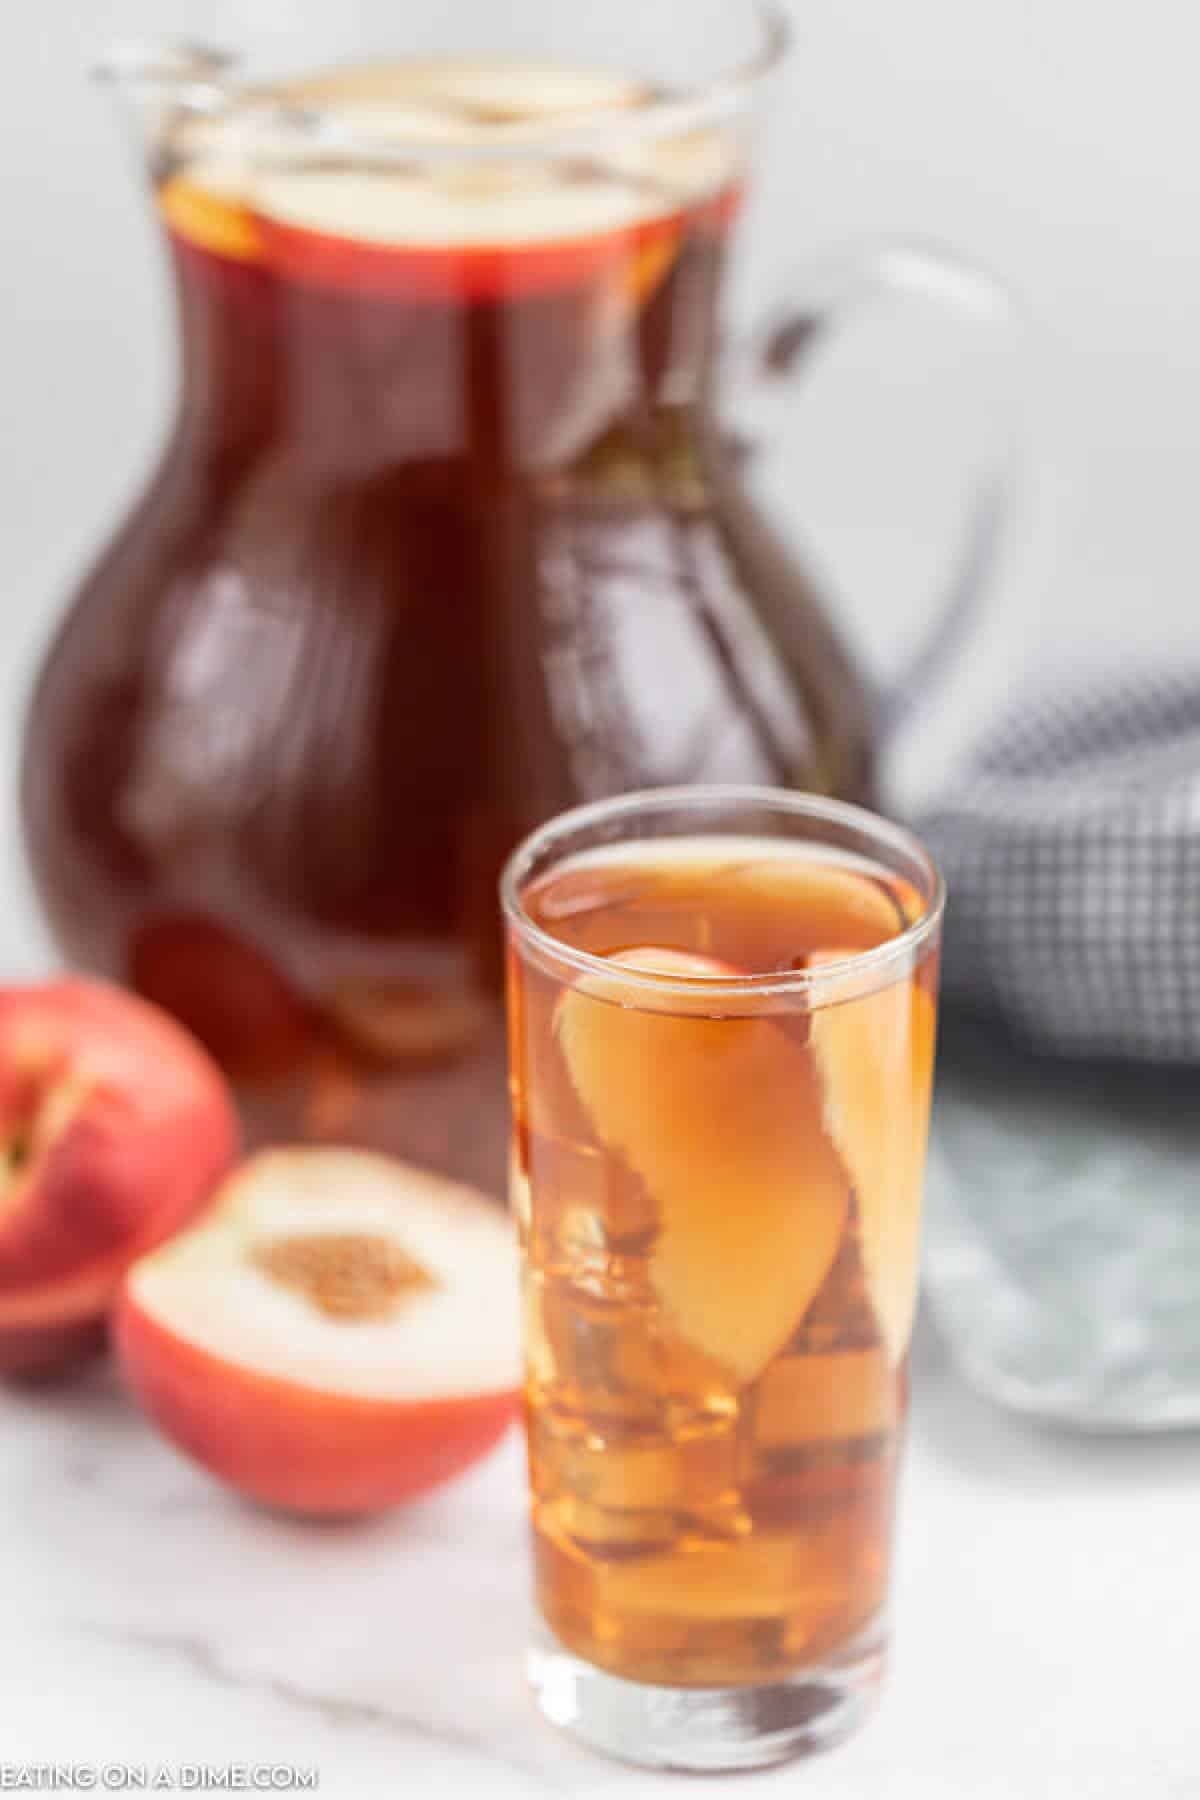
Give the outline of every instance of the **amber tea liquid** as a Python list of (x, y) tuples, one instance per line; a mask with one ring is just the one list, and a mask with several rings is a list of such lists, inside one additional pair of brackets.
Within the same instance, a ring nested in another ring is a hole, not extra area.
[(525, 915), (564, 948), (607, 959), (608, 974), (515, 951), (510, 961), (514, 1202), (524, 1237), (533, 1539), (539, 1607), (557, 1643), (592, 1665), (633, 1682), (688, 1688), (766, 1684), (881, 1643), (915, 1288), (920, 1191), (934, 1046), (935, 954), (868, 973), (825, 1006), (821, 987), (729, 991), (736, 978), (824, 969), (894, 940), (922, 914), (918, 892), (882, 866), (805, 844), (695, 837), (588, 852), (535, 880), (522, 895)]

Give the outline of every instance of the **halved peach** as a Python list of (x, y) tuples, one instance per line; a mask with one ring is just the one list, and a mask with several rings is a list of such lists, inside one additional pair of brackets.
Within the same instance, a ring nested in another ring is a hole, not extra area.
[(166, 1015), (130, 994), (98, 982), (73, 978), (0, 993), (0, 1371), (40, 1374), (64, 1365), (103, 1341), (103, 1320), (128, 1262), (181, 1226), (201, 1205), (238, 1150), (239, 1132), (229, 1091), (218, 1069), (195, 1041)]
[[(659, 1229), (650, 1260), (650, 1276), (675, 1333), (744, 1382), (752, 1381), (790, 1338), (831, 1268), (847, 1216), (850, 1192), (847, 1174), (825, 1128), (821, 1083), (812, 1053), (767, 1013), (727, 1016), (705, 991), (705, 983), (738, 973), (712, 958), (647, 947), (615, 955), (613, 979), (592, 976), (562, 996), (555, 1025), (567, 1068), (602, 1144), (628, 1161), (659, 1210)], [(621, 968), (659, 971), (689, 984), (677, 990), (633, 989), (619, 978)]]
[(203, 913), (181, 911), (151, 916), (134, 935), (128, 953), (129, 978), (140, 994), (178, 1019), (236, 1080), (257, 1081), (285, 1074), (298, 1066), (309, 1048), (310, 1022), (305, 1001), (266, 950), (223, 921)]
[(511, 1227), (491, 1202), (474, 1191), (382, 1156), (348, 1150), (296, 1149), (262, 1153), (234, 1172), (199, 1223), (130, 1270), (116, 1320), (116, 1344), (131, 1389), (169, 1438), (217, 1476), (264, 1504), (307, 1514), (350, 1515), (391, 1507), (463, 1471), (497, 1440), (515, 1415), (521, 1376), (517, 1252)]
[[(890, 1359), (899, 1364), (907, 1349), (916, 1305), (923, 1182), (936, 1034), (936, 1008), (929, 991), (907, 978), (871, 993), (814, 1011), (810, 1041), (821, 1072), (828, 1128), (854, 1183), (864, 1275)], [(816, 967), (852, 954), (851, 950), (817, 953), (808, 960)]]

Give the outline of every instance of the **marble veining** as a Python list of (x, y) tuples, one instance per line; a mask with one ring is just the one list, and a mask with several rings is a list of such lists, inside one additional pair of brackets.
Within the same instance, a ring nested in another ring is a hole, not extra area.
[(551, 1778), (536, 1762), (505, 1755), (484, 1738), (446, 1723), (435, 1724), (417, 1715), (406, 1715), (390, 1707), (314, 1692), (284, 1677), (247, 1673), (232, 1665), (217, 1646), (203, 1640), (121, 1628), (81, 1625), (80, 1634), (101, 1642), (113, 1642), (184, 1660), (189, 1669), (202, 1679), (248, 1692), (263, 1691), (336, 1727), (355, 1730), (366, 1728), (383, 1733), (402, 1744), (413, 1736), (434, 1746), (447, 1744), (485, 1759), (489, 1765), (501, 1763), (533, 1778), (541, 1789), (558, 1794), (566, 1791), (562, 1783)]
[[(681, 1791), (682, 1778), (649, 1775), (589, 1756), (538, 1719), (523, 1686), (522, 1655), (530, 1620), (522, 1445), (515, 1431), (483, 1465), (441, 1493), (383, 1520), (318, 1527), (245, 1506), (168, 1448), (131, 1409), (111, 1372), (101, 1365), (61, 1389), (0, 1391), (0, 1589), (6, 1597), (6, 1630), (0, 1634), (0, 1767), (10, 1760), (287, 1760), (319, 1769), (322, 1800), (463, 1795), (465, 1800), (662, 1800)], [(858, 1739), (812, 1768), (718, 1780), (717, 1792), (755, 1800), (808, 1788), (817, 1800), (1061, 1800), (1066, 1793), (1111, 1800), (1195, 1800), (1194, 1613), (1179, 1577), (1193, 1555), (1200, 1440), (1088, 1444), (1034, 1430), (974, 1397), (926, 1331), (913, 1364), (915, 1400), (900, 1525), (894, 1666), (880, 1713)]]

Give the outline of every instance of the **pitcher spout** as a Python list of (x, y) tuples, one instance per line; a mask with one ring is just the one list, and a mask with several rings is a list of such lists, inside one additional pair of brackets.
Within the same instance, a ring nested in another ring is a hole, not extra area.
[(147, 158), (152, 160), (168, 117), (178, 117), (182, 111), (200, 114), (216, 111), (228, 104), (233, 70), (238, 60), (233, 53), (211, 45), (173, 40), (138, 39), (119, 42), (106, 51), (93, 66), (93, 77), (116, 92), (123, 115)]

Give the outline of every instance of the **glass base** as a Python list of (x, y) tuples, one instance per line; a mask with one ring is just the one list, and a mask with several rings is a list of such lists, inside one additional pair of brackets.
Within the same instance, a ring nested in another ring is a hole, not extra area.
[(677, 1688), (636, 1683), (613, 1676), (566, 1651), (547, 1633), (529, 1650), (527, 1667), (535, 1698), (544, 1716), (594, 1750), (642, 1767), (698, 1772), (746, 1770), (831, 1748), (855, 1732), (870, 1715), (876, 1703), (884, 1664), (884, 1647), (879, 1635), (857, 1643), (830, 1661), (768, 1685), (715, 1688)]

